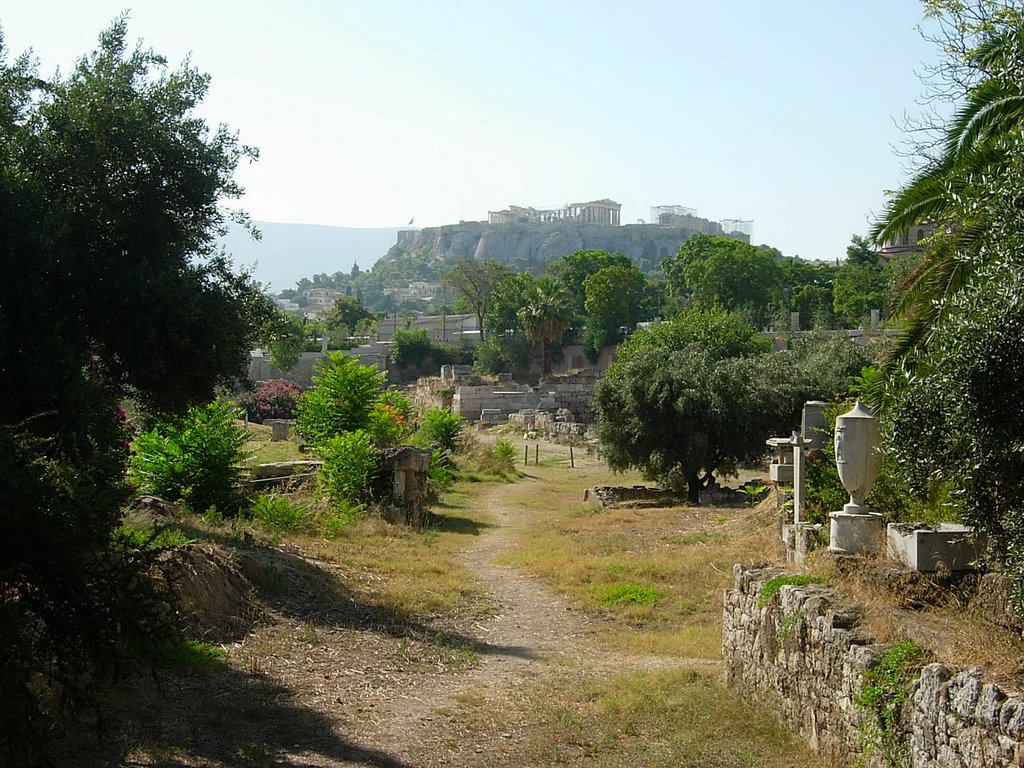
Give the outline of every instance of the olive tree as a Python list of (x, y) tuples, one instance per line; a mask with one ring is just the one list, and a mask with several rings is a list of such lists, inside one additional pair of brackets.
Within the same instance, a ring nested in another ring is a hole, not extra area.
[(738, 463), (758, 459), (766, 453), (765, 439), (776, 434), (788, 434), (799, 421), (799, 412), (805, 400), (833, 396), (837, 387), (866, 363), (868, 358), (850, 345), (828, 349), (809, 343), (800, 349), (771, 354), (763, 337), (730, 312), (693, 309), (668, 324), (637, 334), (621, 346), (618, 356), (596, 388), (597, 433), (603, 453), (614, 471), (637, 468), (647, 477), (686, 493), (691, 503), (699, 503), (700, 492), (718, 473), (733, 474)]

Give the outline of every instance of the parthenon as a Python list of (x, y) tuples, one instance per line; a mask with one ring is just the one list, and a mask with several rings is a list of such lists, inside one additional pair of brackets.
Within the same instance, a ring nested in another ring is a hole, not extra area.
[(559, 209), (540, 209), (510, 205), (505, 211), (488, 211), (488, 223), (493, 224), (558, 222), (587, 223), (616, 226), (620, 225), (620, 216), (621, 204), (608, 199), (594, 201), (568, 204)]

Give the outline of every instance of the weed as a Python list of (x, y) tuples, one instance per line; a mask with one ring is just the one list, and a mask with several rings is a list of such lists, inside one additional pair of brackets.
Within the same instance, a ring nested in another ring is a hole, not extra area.
[(176, 528), (165, 527), (149, 528), (140, 528), (126, 522), (121, 526), (116, 535), (136, 549), (145, 550), (155, 550), (170, 549), (187, 545), (194, 540)]
[(303, 505), (281, 496), (271, 496), (262, 493), (252, 506), (250, 513), (252, 518), (262, 524), (285, 530), (293, 530), (298, 529), (307, 513), (307, 509)]
[(784, 615), (780, 624), (778, 635), (780, 640), (785, 640), (792, 636), (799, 625), (801, 618), (801, 612), (795, 609), (788, 612)]
[(926, 651), (911, 641), (905, 641), (896, 644), (875, 660), (864, 675), (864, 681), (855, 699), (855, 704), (875, 718), (867, 730), (865, 757), (877, 748), (886, 766), (895, 768), (906, 764), (908, 759), (907, 735), (900, 724), (904, 705), (909, 694), (910, 684), (919, 673), (926, 660)]
[(762, 499), (768, 490), (768, 485), (762, 484), (758, 485), (743, 485), (737, 489), (746, 496), (748, 506), (753, 506)]
[(757, 604), (759, 608), (763, 608), (767, 606), (783, 586), (791, 585), (822, 584), (826, 581), (823, 577), (811, 574), (800, 574), (798, 575), (783, 575), (771, 578), (765, 582), (758, 597)]
[(626, 582), (621, 582), (609, 586), (605, 589), (598, 601), (600, 605), (609, 606), (630, 603), (653, 606), (665, 596), (653, 588)]
[(163, 642), (149, 649), (147, 655), (154, 664), (159, 667), (174, 667), (207, 668), (227, 657), (227, 652), (222, 648), (196, 640), (179, 638)]

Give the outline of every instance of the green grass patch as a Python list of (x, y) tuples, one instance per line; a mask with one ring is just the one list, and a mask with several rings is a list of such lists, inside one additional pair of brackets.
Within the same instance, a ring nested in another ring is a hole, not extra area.
[(796, 586), (810, 584), (824, 584), (827, 580), (823, 577), (811, 574), (800, 574), (798, 575), (784, 575), (771, 578), (765, 582), (758, 597), (757, 604), (759, 608), (763, 608), (767, 606), (783, 586), (792, 585)]
[(603, 588), (598, 598), (598, 603), (603, 606), (614, 606), (629, 603), (647, 606), (654, 606), (665, 596), (654, 588), (627, 582), (620, 582)]
[(208, 668), (227, 658), (227, 653), (223, 648), (192, 639), (179, 638), (164, 642), (149, 649), (148, 656), (156, 666), (167, 668), (181, 667), (192, 668)]

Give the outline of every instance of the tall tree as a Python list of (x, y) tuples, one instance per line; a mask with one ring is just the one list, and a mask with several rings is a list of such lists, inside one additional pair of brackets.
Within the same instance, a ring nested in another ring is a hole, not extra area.
[(851, 238), (851, 242), (846, 251), (846, 263), (853, 265), (866, 265), (870, 266), (879, 264), (879, 258), (875, 250), (868, 239), (855, 234)]
[(771, 306), (781, 299), (783, 284), (783, 275), (777, 250), (764, 247), (756, 247), (739, 240), (705, 235), (695, 235), (683, 243), (677, 255), (664, 261), (662, 266), (670, 294), (681, 303), (688, 301), (707, 308), (717, 305), (729, 310), (745, 312), (756, 326), (762, 326), (770, 322)]
[(569, 294), (559, 281), (546, 277), (541, 277), (535, 283), (527, 296), (527, 304), (519, 311), (520, 320), (529, 338), (541, 346), (542, 358), (542, 375), (551, 374), (551, 348), (560, 342), (571, 322), (572, 314)]
[(370, 319), (374, 316), (362, 304), (359, 300), (351, 296), (343, 295), (337, 297), (323, 318), (324, 327), (330, 330), (342, 331), (347, 334), (352, 334), (360, 321)]
[(476, 315), (481, 338), (485, 337), (484, 321), (489, 309), (494, 292), (509, 270), (498, 262), (491, 260), (476, 260), (470, 259), (458, 262), (454, 268), (442, 277), (443, 281), (450, 285), (456, 293), (458, 299)]
[(617, 267), (628, 269), (634, 266), (629, 257), (621, 253), (613, 253), (602, 250), (580, 250), (564, 256), (549, 265), (548, 274), (561, 283), (568, 295), (573, 313), (578, 318), (582, 318), (587, 312), (585, 307), (586, 297), (585, 283), (588, 277), (608, 267)]
[(585, 306), (585, 322), (584, 347), (590, 359), (595, 360), (604, 346), (620, 341), (620, 328), (631, 329), (642, 317), (644, 300), (646, 296), (646, 281), (637, 265), (613, 266), (605, 267), (584, 279)]
[(232, 173), (246, 150), (226, 127), (211, 130), (194, 112), (206, 91), (209, 78), (187, 66), (172, 71), (153, 51), (127, 47), (124, 18), (101, 35), (96, 51), (80, 60), (67, 76), (41, 81), (25, 55), (9, 65), (0, 39), (0, 390), (0, 550), (0, 763), (21, 764), (11, 753), (41, 710), (41, 696), (58, 691), (71, 698), (113, 662), (126, 637), (148, 631), (139, 597), (144, 580), (134, 575), (144, 559), (116, 534), (125, 487), (126, 434), (116, 404), (127, 394), (157, 409), (178, 409), (211, 398), (215, 386), (242, 375), (252, 346), (272, 307), (249, 280), (234, 273), (216, 245), (227, 216), (220, 202), (241, 194)]

